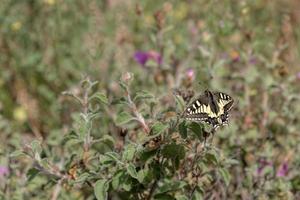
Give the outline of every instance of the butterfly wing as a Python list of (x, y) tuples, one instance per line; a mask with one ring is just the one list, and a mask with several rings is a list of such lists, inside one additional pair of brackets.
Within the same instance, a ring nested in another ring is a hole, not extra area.
[(218, 118), (219, 116), (223, 124), (227, 124), (228, 122), (229, 115), (229, 111), (230, 111), (232, 107), (234, 102), (233, 98), (225, 93), (219, 92), (215, 92), (213, 93), (214, 97), (215, 101), (216, 101), (219, 108)]
[(189, 105), (184, 112), (184, 116), (187, 120), (196, 121), (206, 121), (209, 117), (210, 109), (211, 111), (209, 104), (209, 97), (205, 95), (201, 95)]
[(228, 95), (224, 93), (219, 92), (215, 92), (211, 93), (210, 91), (204, 91), (206, 92), (202, 95), (201, 95), (188, 106), (184, 112), (183, 116), (188, 120), (193, 121), (202, 121), (211, 124), (214, 128), (215, 129), (219, 127), (220, 125), (227, 124), (229, 116), (229, 112), (232, 107), (234, 102), (233, 98)]
[(220, 92), (215, 92), (213, 93), (214, 97), (214, 98), (217, 102), (217, 104), (221, 111), (222, 109), (224, 113), (230, 111), (233, 105), (234, 101), (232, 97), (224, 93)]

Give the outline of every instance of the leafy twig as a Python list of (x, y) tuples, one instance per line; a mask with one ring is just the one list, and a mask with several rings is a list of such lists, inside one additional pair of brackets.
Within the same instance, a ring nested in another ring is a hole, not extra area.
[(129, 88), (127, 87), (125, 87), (127, 99), (130, 107), (132, 111), (132, 112), (136, 118), (135, 119), (140, 123), (143, 128), (143, 129), (146, 133), (147, 134), (151, 133), (150, 132), (150, 129), (141, 113), (139, 113), (139, 112), (136, 105), (132, 100), (130, 94)]

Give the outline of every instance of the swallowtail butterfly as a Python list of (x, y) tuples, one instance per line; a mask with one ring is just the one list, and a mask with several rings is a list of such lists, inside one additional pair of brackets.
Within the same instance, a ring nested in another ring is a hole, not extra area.
[(211, 124), (215, 130), (219, 126), (226, 124), (228, 124), (229, 112), (232, 107), (234, 102), (233, 98), (226, 94), (221, 92), (212, 92), (208, 90), (206, 90), (206, 91), (190, 104), (185, 110), (183, 114), (183, 117), (188, 120), (193, 121), (205, 122)]

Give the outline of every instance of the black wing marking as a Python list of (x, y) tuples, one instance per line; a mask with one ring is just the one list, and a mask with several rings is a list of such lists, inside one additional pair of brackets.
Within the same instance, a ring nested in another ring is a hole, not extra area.
[(219, 107), (220, 107), (220, 111), (219, 115), (222, 122), (222, 125), (228, 124), (229, 114), (229, 112), (233, 106), (234, 101), (232, 97), (225, 93), (219, 92), (215, 92), (214, 95), (215, 100), (216, 100)]
[(202, 95), (201, 95), (188, 106), (184, 112), (183, 116), (188, 120), (197, 121), (205, 121), (209, 116), (207, 112), (206, 111), (209, 106), (209, 101), (208, 97), (204, 94)]
[(222, 110), (224, 111), (219, 114), (221, 114), (226, 113), (231, 110), (232, 107), (234, 102), (233, 98), (225, 93), (219, 92), (212, 93), (214, 94), (215, 101), (216, 99), (218, 106), (221, 110)]

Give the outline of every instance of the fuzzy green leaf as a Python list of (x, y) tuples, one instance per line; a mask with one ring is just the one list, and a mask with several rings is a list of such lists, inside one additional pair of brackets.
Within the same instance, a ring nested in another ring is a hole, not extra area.
[(90, 97), (90, 100), (93, 100), (94, 99), (104, 104), (108, 104), (108, 99), (105, 94), (101, 93), (102, 92), (98, 92), (96, 93)]
[(99, 179), (101, 180), (98, 180), (95, 184), (94, 189), (94, 193), (96, 197), (97, 200), (106, 200), (107, 198), (107, 192), (109, 188), (109, 184), (108, 184), (107, 180)]
[(205, 159), (206, 158), (208, 162), (213, 163), (215, 165), (217, 165), (219, 162), (219, 158), (217, 157), (219, 157), (216, 152), (211, 150), (212, 151), (208, 151), (205, 155)]
[(221, 168), (218, 170), (226, 186), (228, 186), (230, 182), (230, 178), (231, 178), (230, 174), (228, 170), (224, 168)]
[(161, 134), (162, 132), (163, 134), (163, 131), (167, 129), (168, 125), (164, 124), (160, 123), (162, 122), (158, 122), (154, 124), (151, 128), (151, 132), (152, 134), (150, 135), (154, 136), (153, 135), (157, 136)]
[(113, 152), (108, 152), (103, 155), (100, 155), (100, 164), (104, 166), (108, 167), (113, 164), (114, 166), (115, 164), (116, 163), (121, 163), (121, 162), (118, 157), (119, 155), (117, 153)]
[(185, 121), (184, 121), (180, 123), (179, 126), (179, 132), (182, 138), (185, 138), (183, 139), (187, 138), (187, 127)]
[(133, 160), (136, 150), (134, 145), (132, 144), (130, 144), (126, 146), (123, 154), (123, 160), (125, 161), (129, 161)]
[(85, 172), (83, 173), (76, 179), (75, 183), (81, 183), (81, 184), (85, 182), (89, 177), (89, 173)]
[(31, 142), (31, 146), (34, 156), (34, 157), (38, 162), (41, 158), (40, 157), (41, 151), (42, 153), (42, 148), (40, 142), (36, 140), (35, 140)]
[(131, 179), (127, 177), (128, 178), (124, 179), (123, 178), (122, 187), (125, 191), (130, 191), (132, 187), (132, 180)]
[(113, 137), (109, 135), (105, 135), (100, 139), (95, 141), (97, 142), (100, 143), (103, 143), (107, 145), (108, 147), (109, 145), (109, 148), (113, 149), (115, 141)]
[(118, 157), (119, 155), (117, 153), (113, 152), (107, 152), (105, 155), (109, 157), (113, 160), (119, 162), (120, 161)]
[(161, 186), (160, 187), (158, 190), (158, 193), (165, 193), (167, 192), (179, 190), (187, 185), (187, 183), (183, 181), (174, 181), (170, 182), (166, 182)]
[(119, 188), (122, 183), (122, 178), (124, 175), (126, 171), (122, 169), (122, 170), (117, 171), (114, 175), (112, 179), (112, 183), (111, 181), (112, 187), (115, 191), (116, 190)]
[(192, 198), (192, 200), (203, 200), (203, 192), (202, 188), (197, 187), (194, 192)]
[(137, 102), (143, 100), (149, 99), (153, 99), (154, 97), (153, 95), (146, 91), (139, 91), (141, 92), (137, 92), (136, 96), (134, 97), (134, 101)]
[(127, 167), (127, 171), (130, 176), (136, 179), (138, 179), (138, 175), (134, 165), (130, 163)]
[(143, 162), (149, 161), (150, 159), (154, 158), (154, 157), (156, 154), (158, 150), (159, 149), (156, 149), (148, 151), (146, 150), (142, 151), (140, 155), (140, 160)]
[(140, 183), (143, 183), (148, 175), (149, 173), (149, 169), (145, 168), (146, 169), (143, 169), (139, 171), (138, 172), (138, 177), (137, 178)]
[(23, 151), (19, 150), (17, 150), (13, 152), (8, 156), (13, 157), (26, 156), (26, 155)]
[(128, 113), (123, 111), (124, 112), (122, 112), (118, 114), (116, 119), (115, 121), (117, 125), (122, 125), (127, 123), (133, 120), (134, 120), (133, 116)]
[(27, 180), (28, 182), (32, 180), (32, 179), (38, 175), (39, 172), (40, 171), (35, 168), (30, 168), (32, 169), (29, 169), (26, 175), (27, 176)]
[(172, 143), (173, 144), (168, 144), (164, 146), (161, 152), (164, 157), (172, 159), (178, 158), (179, 159), (183, 159), (185, 155), (185, 151), (184, 146), (178, 144)]
[(179, 111), (180, 113), (184, 111), (185, 107), (185, 103), (182, 97), (178, 95), (174, 95), (177, 107), (179, 108)]
[(203, 139), (203, 125), (198, 124), (200, 123), (193, 122), (189, 125), (189, 129), (197, 136), (200, 141), (204, 140)]
[(40, 142), (37, 140), (33, 140), (31, 143), (31, 147), (33, 152), (39, 154), (42, 152), (42, 148)]

